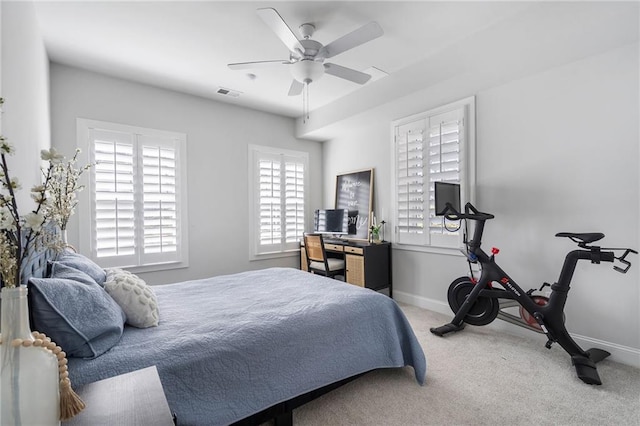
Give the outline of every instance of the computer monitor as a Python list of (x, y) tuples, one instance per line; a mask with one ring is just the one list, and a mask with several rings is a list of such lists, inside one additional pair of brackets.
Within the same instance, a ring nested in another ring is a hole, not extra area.
[[(442, 182), (434, 182), (435, 192), (435, 212), (436, 216), (442, 216), (448, 214), (452, 214), (461, 212), (460, 199), (460, 185), (456, 183)], [(447, 203), (451, 206), (450, 207), (446, 205)], [(455, 212), (451, 210), (453, 208)]]
[(344, 209), (320, 209), (315, 211), (314, 226), (314, 232), (318, 233), (327, 234), (343, 235), (349, 233), (349, 223), (348, 210)]

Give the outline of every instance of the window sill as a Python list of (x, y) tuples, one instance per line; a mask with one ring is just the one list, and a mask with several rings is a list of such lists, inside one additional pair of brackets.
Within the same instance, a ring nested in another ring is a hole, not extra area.
[(300, 252), (298, 248), (295, 250), (290, 250), (283, 252), (278, 252), (259, 254), (251, 254), (249, 260), (252, 261), (268, 260), (271, 259), (284, 258), (298, 256)]
[(121, 269), (125, 269), (130, 272), (135, 274), (142, 273), (155, 272), (168, 270), (188, 268), (189, 264), (185, 261), (183, 262), (170, 262), (154, 264), (143, 265), (137, 266), (125, 266)]

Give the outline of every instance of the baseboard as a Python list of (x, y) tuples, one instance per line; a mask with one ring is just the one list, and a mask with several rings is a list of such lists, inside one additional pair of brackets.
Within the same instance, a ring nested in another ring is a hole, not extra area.
[[(611, 360), (635, 367), (640, 369), (640, 349), (625, 346), (610, 342), (576, 334), (569, 334), (583, 349), (598, 348), (611, 352)], [(396, 301), (443, 314), (454, 316), (450, 308), (447, 303), (440, 301), (400, 291), (394, 289), (393, 293), (393, 297)], [(495, 321), (487, 326), (500, 331), (507, 332), (518, 336), (539, 339), (543, 345), (547, 338), (541, 334), (534, 333), (521, 327), (502, 321)]]
[(571, 336), (582, 348), (587, 349), (594, 347), (604, 349), (611, 353), (611, 359), (618, 362), (638, 368), (640, 368), (640, 349), (638, 349), (592, 338), (585, 336), (575, 334), (571, 334)]
[(407, 304), (425, 309), (444, 314), (451, 314), (451, 310), (447, 303), (440, 301), (423, 297), (400, 291), (393, 289), (393, 299), (399, 302)]

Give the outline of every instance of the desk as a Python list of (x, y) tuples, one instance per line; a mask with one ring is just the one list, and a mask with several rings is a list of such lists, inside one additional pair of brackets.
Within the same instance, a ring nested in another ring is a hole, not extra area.
[(169, 407), (155, 366), (91, 383), (79, 388), (77, 392), (86, 404), (86, 408), (73, 418), (62, 423), (63, 426), (87, 426), (102, 425), (143, 426), (151, 425), (158, 426), (174, 426), (173, 418)]
[[(376, 290), (388, 289), (389, 296), (392, 297), (391, 245), (389, 242), (375, 243), (370, 243), (362, 241), (338, 240), (340, 241), (331, 240), (331, 242), (324, 242), (325, 251), (328, 257), (344, 258), (346, 267), (345, 281), (351, 284)], [(303, 242), (301, 244), (300, 252), (301, 256), (301, 269), (307, 271), (307, 261)]]

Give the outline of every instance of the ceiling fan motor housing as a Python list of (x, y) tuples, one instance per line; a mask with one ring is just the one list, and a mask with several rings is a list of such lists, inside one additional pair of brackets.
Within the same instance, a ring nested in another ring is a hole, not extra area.
[(301, 52), (302, 56), (293, 57), (293, 54), (291, 60), (302, 59), (314, 59), (320, 50), (323, 46), (322, 44), (314, 40), (306, 39), (304, 40), (300, 40), (300, 44), (304, 47), (304, 52)]

